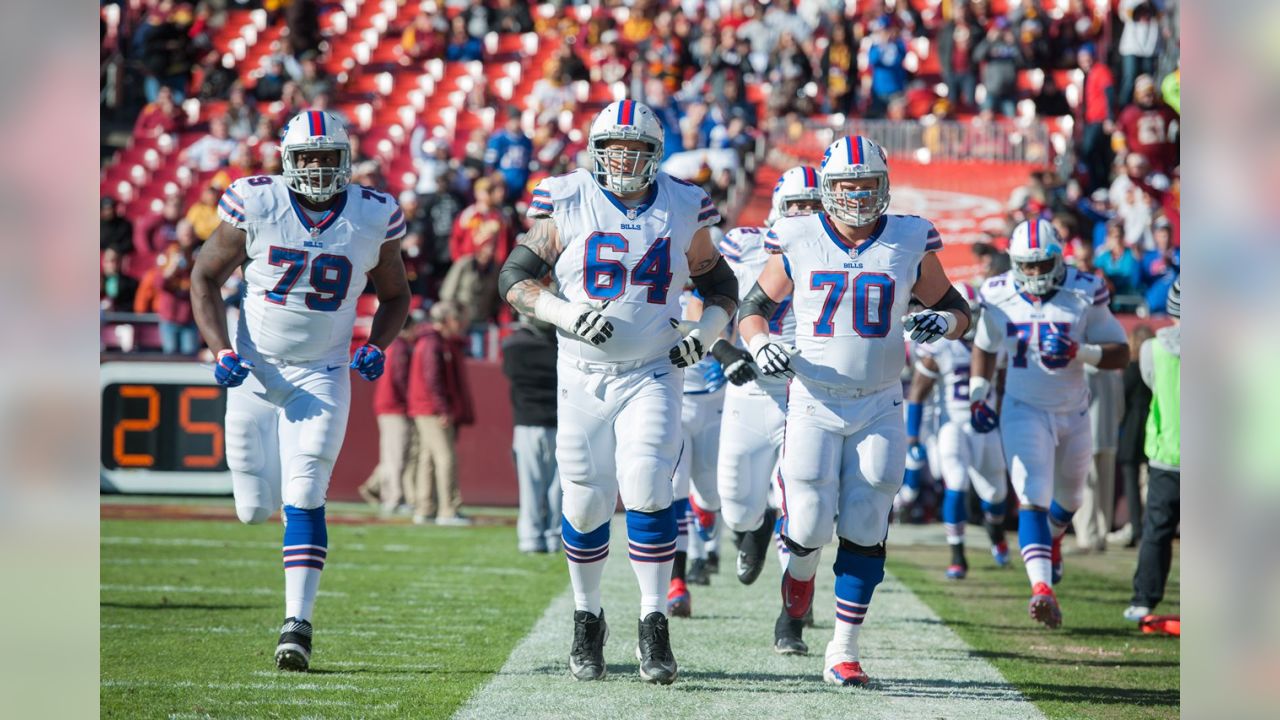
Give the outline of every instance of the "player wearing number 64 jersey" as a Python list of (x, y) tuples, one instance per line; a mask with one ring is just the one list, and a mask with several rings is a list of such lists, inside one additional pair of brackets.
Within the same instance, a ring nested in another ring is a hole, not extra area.
[[(341, 122), (323, 111), (304, 111), (288, 122), (281, 146), (283, 175), (246, 177), (230, 184), (219, 202), (220, 225), (202, 249), (193, 268), (191, 294), (196, 321), (209, 348), (217, 355), (215, 379), (227, 388), (226, 445), (238, 518), (245, 523), (263, 523), (284, 502), (285, 619), (275, 656), (280, 669), (305, 670), (309, 667), (312, 633), (311, 617), (327, 552), (325, 494), (344, 438), (350, 402), (350, 368), (369, 381), (380, 376), (385, 358), (381, 348), (395, 339), (407, 315), (410, 297), (398, 245), (407, 224), (394, 198), (364, 187), (350, 187), (350, 143)], [(348, 358), (357, 301), (368, 277), (375, 285), (380, 303), (374, 317), (369, 341)], [(247, 293), (233, 345), (227, 330), (221, 287), (236, 267), (243, 267)]]
[[(591, 168), (543, 180), (533, 192), (529, 212), (534, 225), (508, 258), (500, 274), (499, 292), (518, 310), (554, 324), (561, 330), (558, 367), (558, 418), (556, 455), (563, 491), (562, 539), (575, 596), (574, 637), (568, 665), (577, 680), (600, 680), (607, 674), (602, 650), (608, 633), (601, 604), (601, 578), (609, 547), (610, 522), (619, 495), (626, 510), (629, 556), (641, 590), (637, 655), (642, 680), (666, 685), (676, 679), (677, 665), (671, 649), (665, 599), (676, 551), (677, 533), (672, 480), (681, 451), (681, 406), (684, 369), (697, 363), (720, 335), (737, 305), (737, 281), (711, 240), (709, 228), (719, 222), (719, 214), (703, 190), (658, 171), (665, 134), (653, 111), (641, 103), (625, 100), (609, 104), (593, 121), (588, 138)], [(690, 277), (703, 298), (704, 309), (697, 322), (678, 330), (681, 291)], [(539, 282), (554, 268), (560, 297)]]
[[(1050, 222), (1037, 220), (1018, 224), (1010, 240), (1011, 271), (986, 280), (979, 293), (982, 311), (973, 351), (970, 385), (971, 421), (977, 432), (989, 432), (1000, 425), (1003, 448), (1013, 486), (1019, 497), (1019, 544), (1032, 589), (1029, 612), (1033, 619), (1055, 629), (1063, 622), (1053, 587), (1061, 568), (1054, 552), (1081, 502), (1081, 494), (1092, 459), (1092, 432), (1088, 413), (1089, 393), (1084, 371), (1085, 363), (1104, 369), (1121, 369), (1129, 362), (1125, 331), (1108, 309), (1109, 293), (1101, 278), (1067, 267), (1062, 258), (1062, 246)], [(991, 407), (990, 389), (997, 351), (1003, 349), (1008, 359), (1001, 418)]]
[[(840, 541), (835, 562), (836, 631), (826, 650), (824, 680), (839, 685), (861, 685), (869, 681), (859, 662), (858, 636), (874, 590), (883, 577), (889, 513), (903, 478), (906, 448), (900, 375), (904, 367), (904, 328), (920, 343), (959, 337), (969, 326), (969, 307), (948, 280), (936, 253), (943, 246), (934, 225), (921, 217), (885, 214), (889, 203), (889, 172), (883, 149), (864, 137), (843, 137), (829, 147), (819, 170), (823, 213), (779, 219), (771, 228), (783, 253), (771, 257), (742, 304), (740, 331), (764, 373), (775, 376), (792, 374), (780, 475), (785, 520), (782, 535), (790, 553), (782, 585), (784, 607), (792, 618), (801, 618), (812, 602), (818, 552), (835, 531)], [(795, 357), (768, 336), (768, 319), (789, 294), (793, 300), (799, 356)], [(912, 294), (929, 309), (903, 318)]]

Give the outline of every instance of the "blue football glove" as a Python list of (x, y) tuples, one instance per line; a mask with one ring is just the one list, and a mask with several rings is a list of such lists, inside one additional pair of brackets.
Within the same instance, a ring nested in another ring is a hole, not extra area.
[(1076, 355), (1079, 349), (1079, 344), (1067, 334), (1060, 332), (1055, 328), (1040, 336), (1040, 353), (1042, 362), (1050, 369), (1065, 367)]
[(999, 424), (999, 416), (993, 408), (983, 401), (976, 401), (971, 404), (971, 423), (975, 431), (981, 434), (988, 433), (997, 428)]
[(242, 384), (254, 367), (252, 363), (242, 359), (233, 350), (227, 349), (218, 353), (216, 363), (214, 367), (214, 375), (217, 383), (225, 387), (236, 387)]
[(383, 374), (386, 356), (382, 349), (372, 343), (367, 343), (359, 348), (354, 355), (349, 367), (357, 372), (365, 379), (369, 381), (375, 381)]
[(716, 361), (712, 360), (705, 363), (703, 374), (708, 390), (713, 392), (723, 387), (727, 381), (722, 365)]

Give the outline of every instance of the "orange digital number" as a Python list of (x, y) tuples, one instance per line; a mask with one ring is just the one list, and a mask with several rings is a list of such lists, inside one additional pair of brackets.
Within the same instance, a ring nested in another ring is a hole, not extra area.
[(217, 467), (224, 457), (224, 438), (223, 429), (219, 423), (211, 421), (192, 421), (191, 416), (191, 404), (193, 400), (217, 400), (220, 390), (213, 387), (187, 387), (181, 392), (179, 401), (180, 411), (180, 424), (184, 432), (193, 435), (209, 435), (211, 442), (211, 453), (206, 455), (185, 455), (182, 460), (183, 466), (191, 468), (206, 468)]
[(151, 432), (158, 426), (160, 397), (156, 387), (141, 385), (122, 385), (119, 389), (120, 399), (147, 399), (147, 412), (144, 418), (122, 418), (116, 423), (113, 433), (113, 454), (118, 465), (122, 467), (152, 467), (155, 463), (155, 457), (148, 453), (128, 453), (125, 449), (126, 434), (132, 432)]

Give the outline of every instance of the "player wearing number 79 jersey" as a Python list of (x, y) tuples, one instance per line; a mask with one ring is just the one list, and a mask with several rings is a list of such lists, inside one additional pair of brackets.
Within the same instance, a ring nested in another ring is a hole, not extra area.
[[(1089, 393), (1084, 370), (1085, 363), (1104, 369), (1121, 369), (1129, 362), (1125, 331), (1108, 308), (1109, 292), (1100, 278), (1064, 265), (1060, 242), (1050, 222), (1035, 220), (1017, 225), (1010, 240), (1011, 271), (986, 280), (979, 293), (982, 311), (973, 351), (970, 385), (971, 421), (977, 432), (988, 432), (1001, 425), (1003, 447), (1013, 486), (1019, 497), (1019, 544), (1032, 588), (1029, 612), (1033, 619), (1055, 629), (1063, 618), (1053, 588), (1061, 568), (1054, 551), (1080, 503), (1082, 490), (1092, 459), (1092, 432), (1088, 413)], [(1001, 417), (997, 418), (990, 401), (990, 384), (998, 349), (1007, 353), (1007, 369)]]
[[(936, 253), (943, 245), (934, 225), (921, 217), (888, 214), (889, 174), (885, 151), (865, 137), (843, 137), (829, 147), (819, 171), (823, 213), (779, 219), (771, 228), (783, 253), (771, 257), (742, 304), (740, 331), (764, 373), (777, 376), (792, 373), (780, 476), (785, 520), (782, 535), (790, 553), (782, 585), (784, 608), (791, 618), (801, 618), (812, 604), (819, 549), (830, 541), (833, 529), (840, 540), (835, 562), (835, 635), (826, 648), (824, 680), (839, 685), (863, 685), (869, 680), (860, 663), (858, 636), (875, 588), (883, 578), (889, 512), (903, 478), (906, 448), (900, 376), (905, 364), (904, 329), (919, 343), (959, 337), (969, 326), (969, 308), (948, 279)], [(786, 296), (792, 295), (800, 357), (793, 357), (769, 336), (767, 321)], [(929, 309), (906, 316), (912, 294)]]
[[(238, 518), (244, 523), (262, 523), (284, 503), (285, 621), (275, 655), (280, 669), (305, 670), (309, 667), (312, 633), (311, 616), (327, 554), (325, 495), (345, 434), (350, 402), (350, 367), (369, 381), (379, 377), (385, 358), (380, 348), (393, 341), (403, 326), (410, 297), (397, 241), (405, 234), (405, 219), (394, 198), (367, 188), (350, 185), (350, 143), (341, 122), (323, 111), (304, 111), (287, 123), (281, 147), (284, 175), (247, 177), (230, 184), (219, 203), (221, 223), (196, 258), (191, 291), (195, 318), (209, 348), (217, 355), (215, 379), (229, 388), (226, 409), (226, 447)], [(373, 280), (380, 301), (368, 342), (348, 361), (357, 300), (367, 279)], [(243, 267), (248, 291), (232, 348), (220, 287), (236, 267)]]

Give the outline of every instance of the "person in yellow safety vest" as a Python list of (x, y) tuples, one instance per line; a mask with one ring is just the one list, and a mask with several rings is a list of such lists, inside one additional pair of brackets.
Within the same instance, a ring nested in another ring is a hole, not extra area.
[(1156, 337), (1143, 343), (1140, 352), (1140, 369), (1143, 380), (1152, 390), (1153, 396), (1146, 426), (1145, 449), (1150, 464), (1146, 512), (1139, 552), (1138, 565), (1133, 580), (1134, 592), (1130, 607), (1123, 612), (1126, 620), (1142, 623), (1163, 598), (1172, 559), (1172, 543), (1180, 518), (1180, 278), (1174, 282), (1168, 297), (1167, 308), (1175, 323), (1158, 331)]

